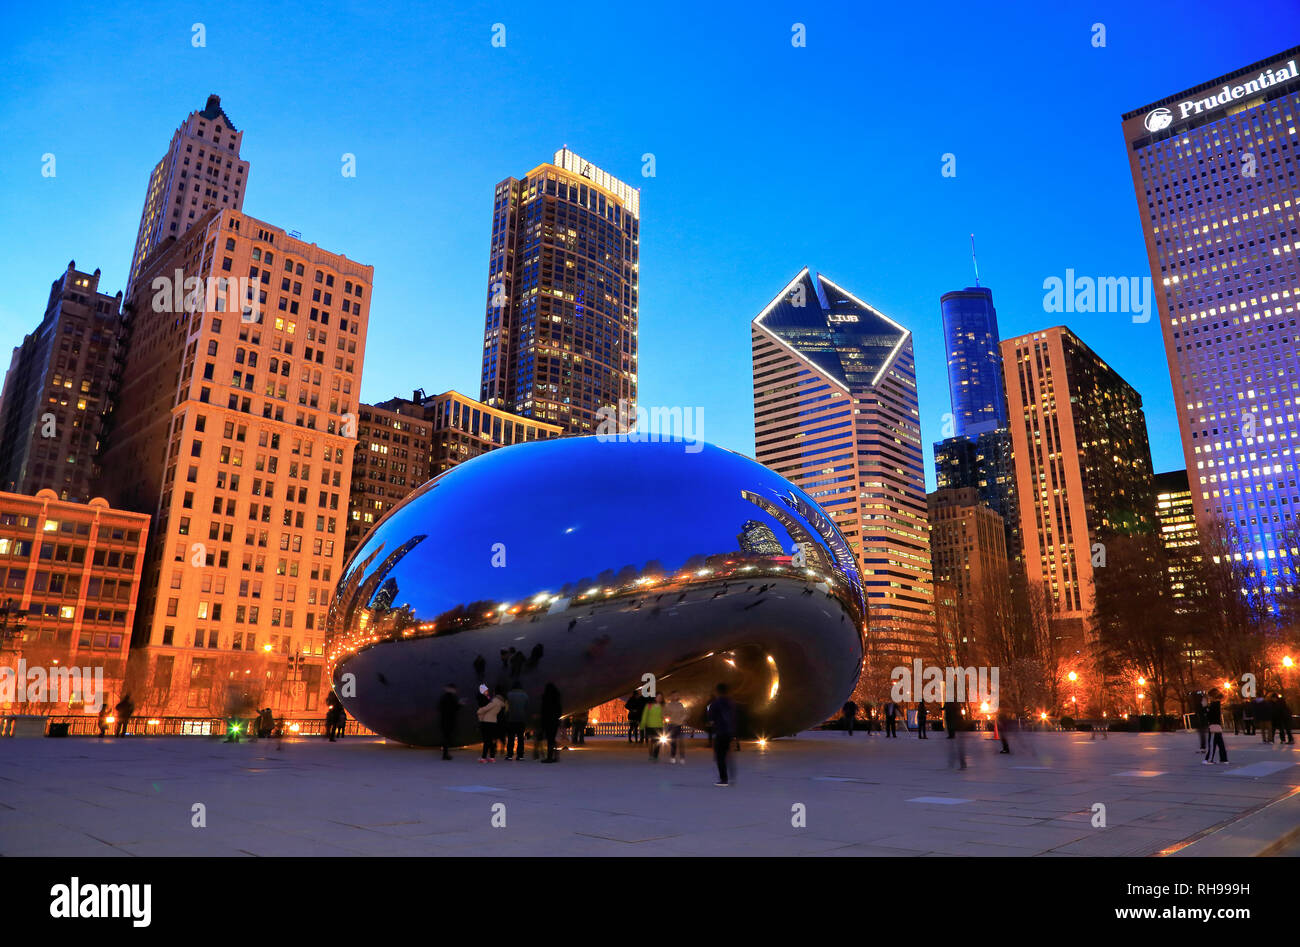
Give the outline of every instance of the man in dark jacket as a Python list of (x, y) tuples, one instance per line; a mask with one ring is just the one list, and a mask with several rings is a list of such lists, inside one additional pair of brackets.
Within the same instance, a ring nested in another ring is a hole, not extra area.
[(847, 736), (852, 736), (854, 731), (858, 709), (857, 705), (853, 700), (849, 700), (842, 706), (842, 714), (844, 729)]
[(507, 729), (505, 760), (512, 760), (512, 746), (514, 749), (514, 759), (518, 761), (524, 759), (525, 738), (528, 720), (529, 704), (528, 695), (517, 679), (506, 696), (508, 706), (506, 719)]
[(127, 735), (127, 729), (130, 718), (134, 710), (134, 704), (129, 694), (125, 694), (114, 708), (116, 717), (115, 737), (123, 737)]
[(627, 712), (628, 732), (627, 736), (628, 742), (640, 742), (640, 726), (641, 716), (645, 703), (645, 699), (638, 688), (625, 703), (625, 708)]
[(1291, 723), (1292, 714), (1282, 693), (1276, 693), (1272, 701), (1274, 730), (1279, 743), (1294, 744), (1294, 738)]
[(924, 701), (918, 701), (917, 713), (918, 739), (927, 739), (927, 730), (928, 724), (927, 720), (928, 712), (926, 705)]
[(706, 709), (706, 716), (712, 726), (714, 755), (717, 766), (719, 779), (715, 786), (729, 786), (727, 763), (727, 757), (731, 744), (737, 733), (735, 704), (727, 697), (728, 689), (727, 684), (719, 683), (715, 689), (715, 696)]
[(545, 686), (541, 700), (540, 714), (541, 720), (541, 728), (547, 744), (547, 750), (546, 755), (542, 762), (549, 763), (557, 762), (557, 735), (559, 729), (562, 709), (560, 692), (554, 683), (548, 682)]
[(898, 706), (891, 697), (884, 705), (885, 727), (885, 737), (890, 737), (897, 738), (896, 727), (896, 718), (898, 710)]
[(454, 684), (448, 683), (445, 688), (438, 705), (441, 736), (442, 740), (442, 760), (452, 760), (449, 749), (454, 740), (456, 721), (461, 704), (457, 689)]

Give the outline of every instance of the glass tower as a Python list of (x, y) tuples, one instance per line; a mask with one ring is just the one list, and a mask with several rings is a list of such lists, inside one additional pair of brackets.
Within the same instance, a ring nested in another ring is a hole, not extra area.
[(933, 640), (933, 601), (926, 498), (912, 338), (910, 331), (823, 276), (804, 268), (752, 322), (756, 458), (812, 496), (840, 529), (861, 566), (862, 583), (868, 602), (868, 659), (878, 656), (882, 664), (897, 657), (923, 654)]
[(1300, 447), (1300, 331), (1297, 326), (1300, 291), (1297, 125), (1300, 121), (1300, 46), (1124, 114), (1123, 128), (1167, 356), (1196, 521), (1202, 535), (1228, 544), (1232, 555), (1264, 594), (1295, 587), (1300, 490), (1297, 486), (1296, 455)]
[(1002, 378), (997, 317), (990, 289), (983, 287), (973, 287), (944, 294), (940, 299), (947, 355), (947, 366), (956, 436), (973, 435), (1007, 426), (1007, 413)]
[(522, 179), (508, 178), (496, 187), (491, 243), (480, 400), (490, 407), (561, 426), (565, 434), (595, 434), (600, 427), (602, 410), (613, 410), (619, 418), (634, 417), (637, 386), (639, 192), (562, 147), (550, 163), (537, 166)]

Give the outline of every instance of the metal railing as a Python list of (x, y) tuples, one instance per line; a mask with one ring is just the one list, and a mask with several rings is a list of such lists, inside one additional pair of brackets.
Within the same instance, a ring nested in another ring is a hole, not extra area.
[[(126, 729), (128, 736), (190, 736), (227, 737), (229, 724), (233, 721), (241, 724), (240, 739), (256, 737), (255, 716), (218, 717), (204, 716), (185, 716), (151, 717), (132, 715)], [(67, 724), (67, 736), (100, 736), (99, 723), (96, 715), (44, 715), (44, 733), (48, 736), (52, 726)], [(283, 737), (325, 737), (325, 723), (320, 717), (299, 719), (285, 718)], [(18, 719), (32, 719), (33, 714), (0, 716), (0, 737), (12, 736)], [(355, 720), (349, 719), (344, 727), (344, 736), (370, 737), (377, 736)], [(107, 724), (105, 736), (112, 737), (117, 726), (115, 722)]]

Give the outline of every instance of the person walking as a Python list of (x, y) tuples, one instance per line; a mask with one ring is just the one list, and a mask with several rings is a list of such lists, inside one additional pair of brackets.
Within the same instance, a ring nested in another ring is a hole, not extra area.
[(896, 718), (898, 710), (898, 706), (891, 698), (885, 702), (883, 709), (885, 718), (885, 738), (897, 738), (896, 725)]
[(1228, 763), (1223, 735), (1221, 703), (1221, 695), (1217, 688), (1210, 690), (1205, 707), (1205, 723), (1208, 735), (1207, 744), (1207, 749), (1203, 763), (1207, 765), (1213, 765), (1216, 747), (1219, 752), (1219, 763), (1224, 764)]
[(557, 749), (557, 736), (560, 725), (561, 713), (561, 695), (556, 685), (552, 682), (548, 682), (544, 687), (540, 707), (541, 727), (547, 746), (546, 756), (540, 762), (549, 763), (558, 762)]
[(1273, 713), (1273, 728), (1279, 744), (1294, 745), (1294, 738), (1291, 723), (1292, 714), (1282, 693), (1276, 693), (1272, 701)]
[(457, 689), (453, 683), (447, 683), (438, 704), (439, 718), (443, 760), (452, 760), (451, 755), (449, 751), (454, 739), (456, 722), (462, 701), (459, 697)]
[(656, 697), (649, 699), (642, 711), (641, 720), (642, 740), (649, 743), (649, 759), (654, 762), (658, 761), (661, 744), (661, 736), (664, 724), (664, 709), (665, 699), (663, 694), (658, 694)]
[(963, 729), (963, 720), (958, 703), (954, 700), (948, 700), (942, 705), (944, 725), (947, 740), (953, 741), (949, 746), (949, 767), (959, 762), (961, 769), (967, 769), (967, 764), (962, 736)]
[(1197, 729), (1199, 741), (1199, 751), (1204, 752), (1207, 747), (1207, 741), (1208, 727), (1206, 721), (1206, 713), (1208, 702), (1204, 692), (1199, 690), (1192, 693), (1192, 707), (1193, 721)]
[(335, 734), (337, 715), (337, 709), (341, 702), (332, 689), (327, 696), (326, 701), (327, 712), (325, 718), (325, 735), (330, 742), (335, 742)]
[(516, 679), (506, 697), (508, 707), (507, 711), (505, 749), (505, 760), (515, 759), (523, 761), (525, 749), (529, 699), (527, 693)]
[(1242, 721), (1244, 734), (1248, 736), (1253, 736), (1255, 732), (1255, 700), (1247, 699), (1243, 701), (1242, 710)]
[(1256, 717), (1258, 729), (1261, 736), (1261, 742), (1272, 744), (1274, 740), (1274, 709), (1272, 701), (1263, 697), (1257, 697), (1256, 702)]
[(571, 733), (571, 737), (570, 741), (572, 745), (585, 745), (585, 730), (588, 724), (589, 718), (589, 711), (584, 710), (575, 713), (570, 717)]
[(684, 752), (685, 744), (682, 735), (686, 720), (686, 708), (675, 692), (666, 705), (664, 714), (669, 736), (670, 764), (685, 764)]
[(843, 728), (846, 735), (851, 737), (854, 731), (858, 709), (857, 705), (853, 700), (849, 700), (842, 706), (842, 712)]
[(728, 698), (728, 687), (724, 682), (715, 686), (715, 696), (706, 709), (706, 715), (712, 726), (714, 755), (718, 773), (718, 781), (715, 786), (729, 786), (727, 756), (736, 733), (736, 709), (734, 703)]
[(129, 721), (134, 709), (134, 704), (128, 692), (123, 696), (115, 707), (116, 722), (115, 737), (126, 737)]
[[(498, 723), (500, 715), (508, 706), (506, 699), (499, 687), (496, 692), (476, 711), (483, 743), (480, 762), (496, 762), (496, 744), (498, 732)], [(480, 689), (485, 698), (487, 689), (485, 685)]]
[(625, 709), (627, 713), (628, 730), (627, 735), (628, 742), (638, 742), (640, 738), (640, 722), (646, 699), (638, 689), (634, 691), (630, 697), (625, 703)]
[(110, 708), (107, 697), (104, 698), (97, 716), (98, 736), (101, 740), (105, 737), (109, 724), (109, 718), (111, 714)]
[(924, 701), (918, 701), (917, 712), (918, 739), (927, 739), (927, 721), (928, 711)]

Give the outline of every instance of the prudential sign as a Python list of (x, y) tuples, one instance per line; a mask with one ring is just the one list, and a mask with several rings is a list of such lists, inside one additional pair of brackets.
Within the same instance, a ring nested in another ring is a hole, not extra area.
[(1187, 99), (1173, 106), (1177, 113), (1164, 106), (1150, 110), (1144, 118), (1144, 127), (1151, 132), (1157, 132), (1167, 127), (1176, 120), (1183, 120), (1196, 115), (1215, 110), (1241, 98), (1258, 94), (1276, 85), (1292, 81), (1298, 77), (1296, 60), (1289, 60), (1283, 68), (1270, 68), (1263, 71), (1256, 77), (1239, 85), (1225, 85), (1218, 92), (1202, 98)]

